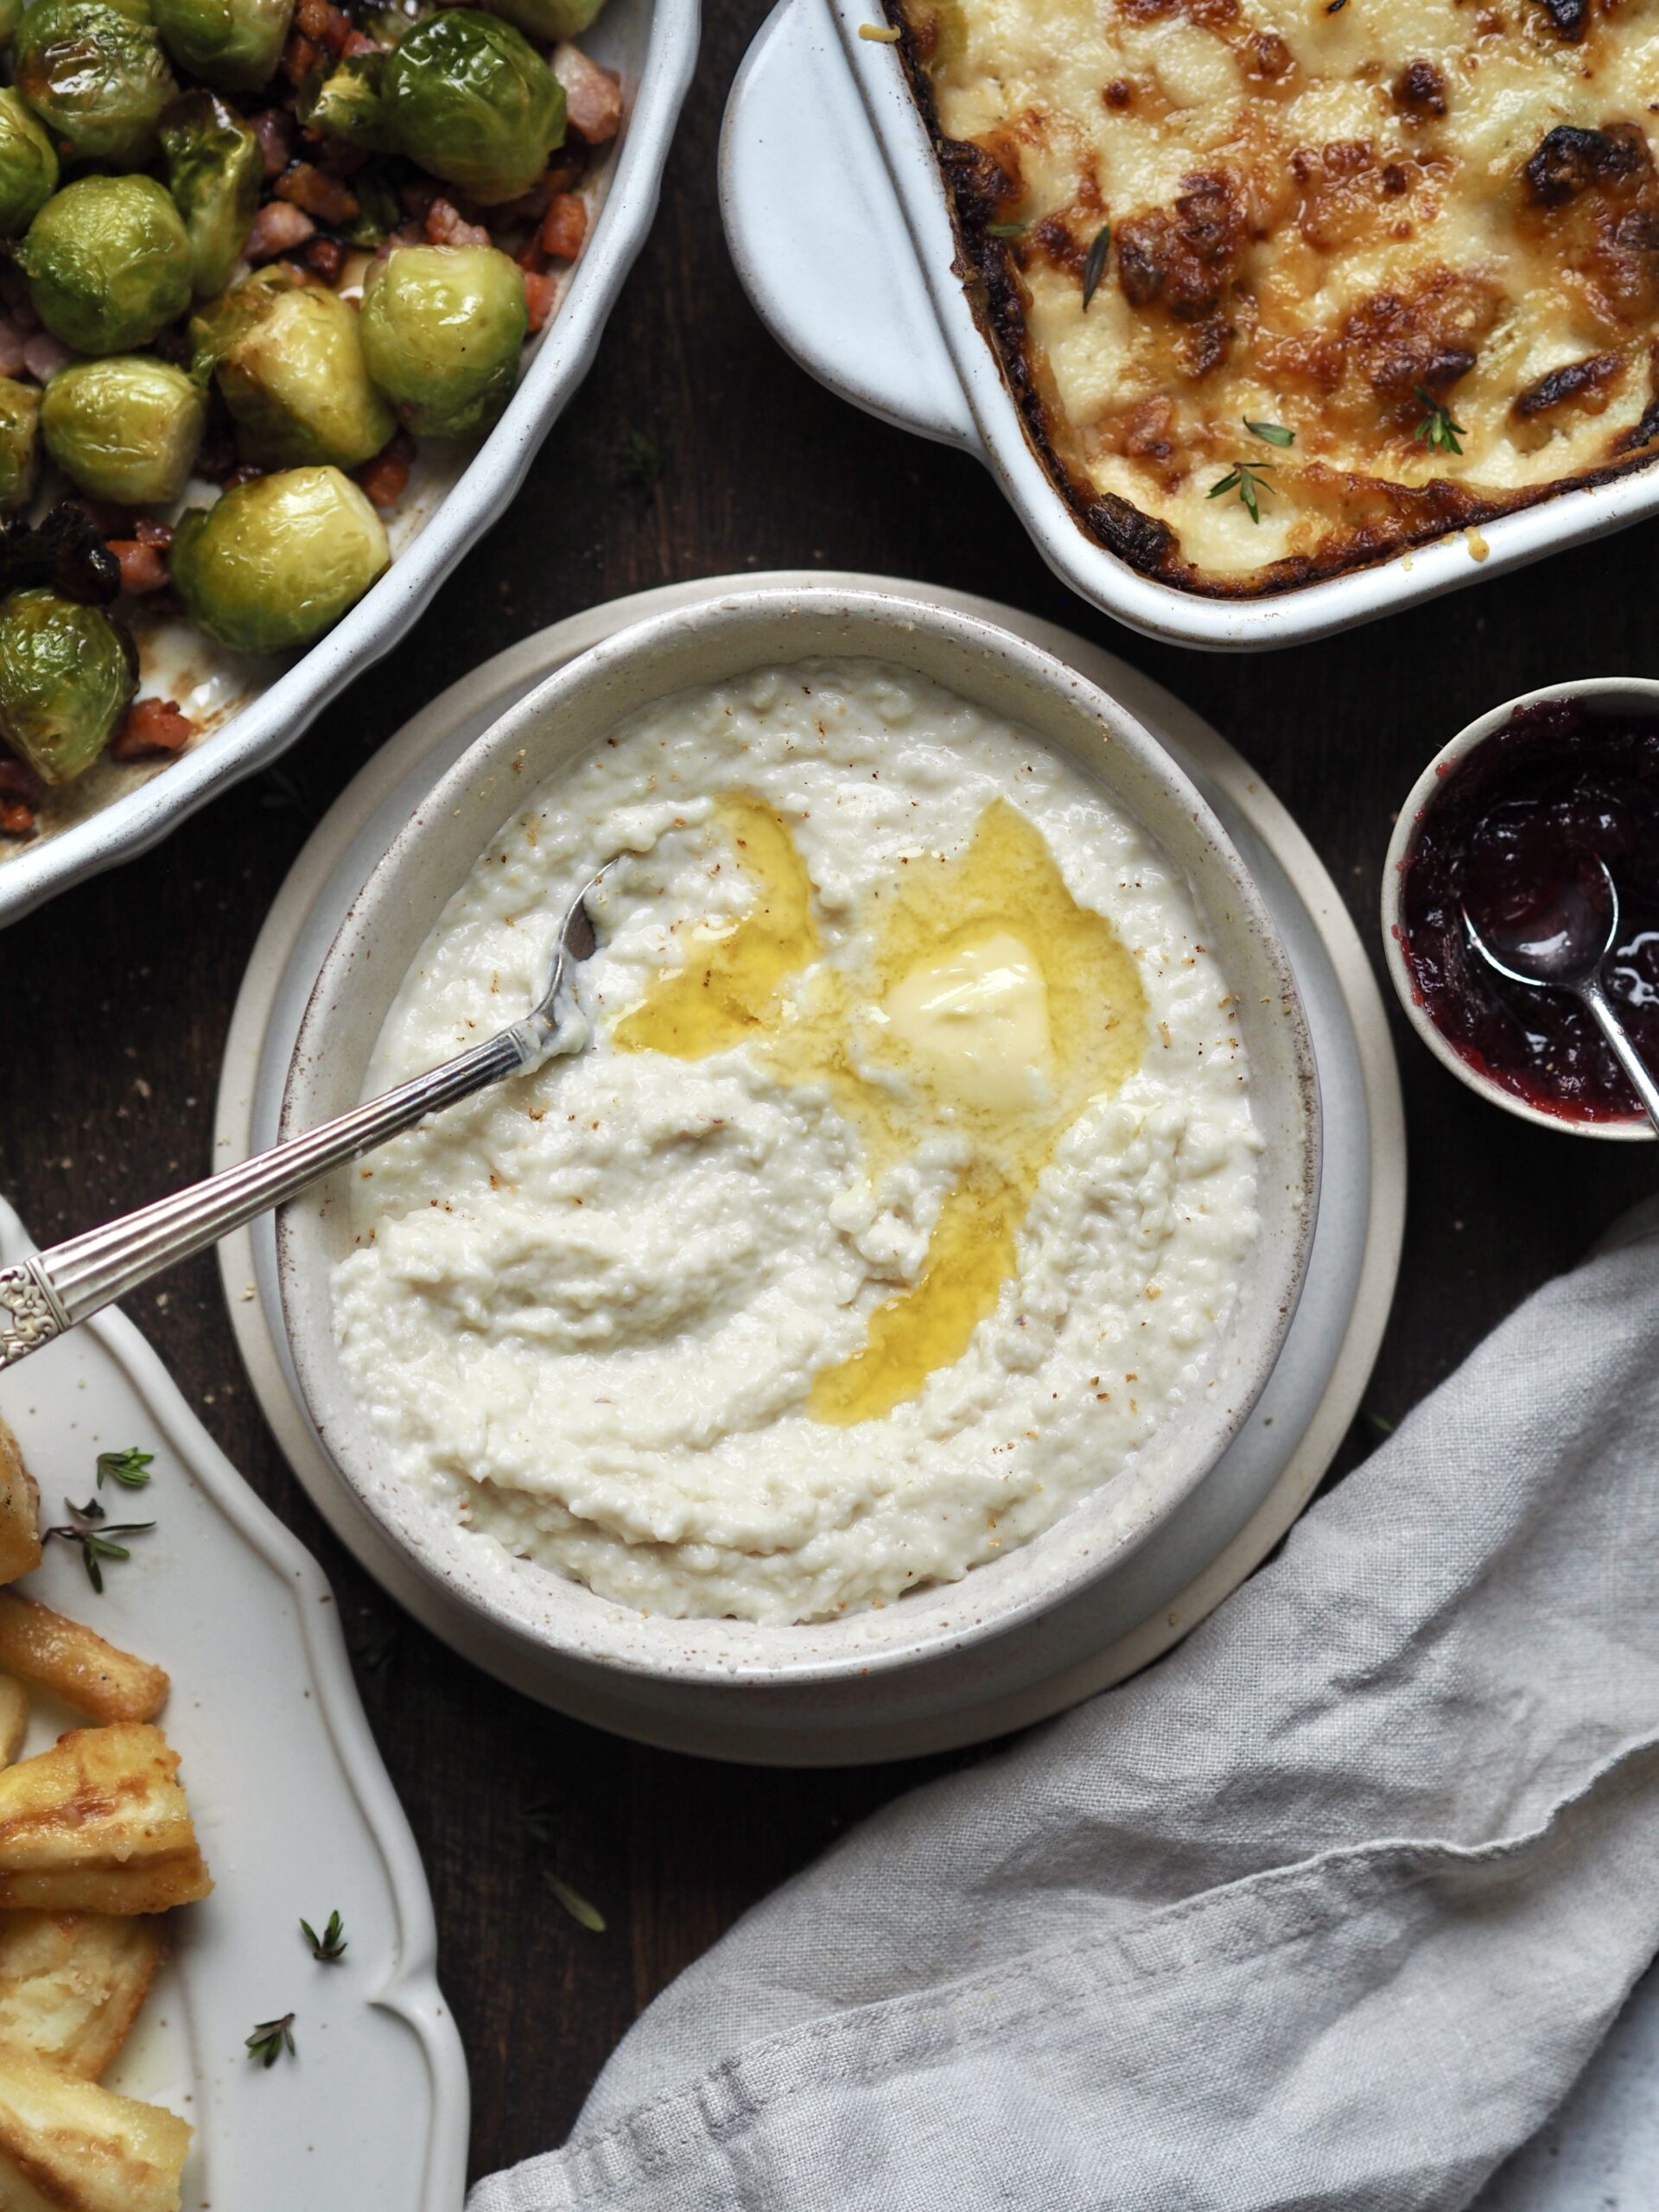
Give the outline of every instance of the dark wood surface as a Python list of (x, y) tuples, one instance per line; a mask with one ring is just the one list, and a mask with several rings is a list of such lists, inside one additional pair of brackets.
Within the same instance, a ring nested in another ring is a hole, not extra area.
[[(245, 960), (273, 896), (317, 817), (377, 744), (468, 666), (540, 626), (611, 596), (693, 575), (813, 564), (934, 580), (1014, 601), (1099, 639), (1175, 688), (1234, 740), (1286, 800), (1328, 862), (1374, 950), (1380, 865), (1396, 803), (1436, 744), (1478, 711), (1529, 685), (1586, 674), (1659, 673), (1655, 524), (1327, 643), (1268, 657), (1211, 657), (1150, 645), (1073, 600), (1046, 570), (976, 465), (877, 424), (816, 385), (775, 347), (747, 305), (726, 258), (715, 197), (716, 137), (728, 85), (767, 0), (711, 0), (702, 61), (669, 168), (660, 220), (623, 296), (589, 381), (548, 442), (517, 505), (458, 571), (396, 660), (369, 673), (274, 771), (221, 798), (152, 855), (68, 894), (0, 940), (0, 1183), (42, 1242), (90, 1224), (207, 1168), (219, 1058)], [(798, 1774), (731, 1770), (623, 1744), (522, 1701), (484, 1680), (398, 1613), (326, 1532), (276, 1453), (241, 1373), (212, 1264), (200, 1262), (131, 1308), (227, 1453), (321, 1560), (340, 1595), (371, 1719), (425, 1855), (441, 1923), (441, 1969), (474, 2069), (474, 2171), (481, 2172), (560, 2141), (599, 2067), (641, 2005), (753, 1901), (925, 1769)], [(1532, 1287), (1575, 1258), (1621, 1208), (1659, 1183), (1659, 1154), (1535, 1132), (1476, 1102), (1395, 1023), (1410, 1120), (1413, 1200), (1401, 1293), (1367, 1406), (1338, 1466), (1351, 1465)], [(550, 1866), (603, 1907), (609, 1931), (587, 1934), (553, 1904), (542, 1877)], [(621, 456), (637, 430), (663, 455), (654, 486), (627, 482)], [(551, 1841), (537, 1844), (522, 1817), (538, 1801), (549, 1807)]]

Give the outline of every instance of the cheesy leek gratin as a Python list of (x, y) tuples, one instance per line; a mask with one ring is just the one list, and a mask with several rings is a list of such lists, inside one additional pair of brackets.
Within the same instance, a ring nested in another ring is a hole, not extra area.
[(1391, 554), (1569, 487), (1647, 465), (1659, 449), (1659, 183), (1651, 141), (1659, 124), (1659, 0), (887, 0), (951, 195), (964, 274), (1034, 442), (1084, 528), (1140, 570), (1192, 590), (1235, 594), (1281, 589)]

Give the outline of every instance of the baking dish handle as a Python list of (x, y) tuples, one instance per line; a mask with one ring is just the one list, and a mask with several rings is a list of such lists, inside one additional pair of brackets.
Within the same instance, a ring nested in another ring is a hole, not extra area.
[(864, 409), (899, 427), (979, 452), (982, 443), (939, 327), (891, 176), (824, 0), (781, 0), (756, 36), (734, 83), (722, 127), (719, 189), (727, 238), (738, 273), (756, 310), (785, 350), (810, 373)]

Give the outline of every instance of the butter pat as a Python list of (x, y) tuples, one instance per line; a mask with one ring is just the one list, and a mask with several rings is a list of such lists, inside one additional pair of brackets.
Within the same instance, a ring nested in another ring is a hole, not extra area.
[(1031, 949), (1009, 930), (994, 928), (920, 961), (890, 990), (880, 1012), (887, 1035), (939, 1096), (956, 1103), (991, 1112), (1014, 1112), (1040, 1106), (1050, 1094), (1053, 1060), (1046, 979)]

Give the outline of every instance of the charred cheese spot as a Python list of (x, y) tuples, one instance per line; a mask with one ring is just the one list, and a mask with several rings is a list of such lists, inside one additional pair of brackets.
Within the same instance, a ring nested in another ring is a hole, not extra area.
[[(908, 16), (910, 76), (941, 152), (974, 298), (1038, 448), (1084, 525), (1133, 565), (1192, 589), (1243, 594), (1306, 582), (1651, 458), (1659, 439), (1659, 182), (1649, 133), (1659, 130), (1659, 0), (1401, 0), (1330, 14), (1315, 0), (893, 0)], [(1209, 490), (1242, 457), (1272, 464), (1259, 518)], [(1418, 436), (1427, 397), (1454, 407), (1463, 453), (1436, 450)], [(1090, 246), (1109, 226), (1109, 256), (1086, 314), (1081, 298)], [(1240, 419), (1282, 424), (1295, 443), (1269, 452), (1252, 445)]]

